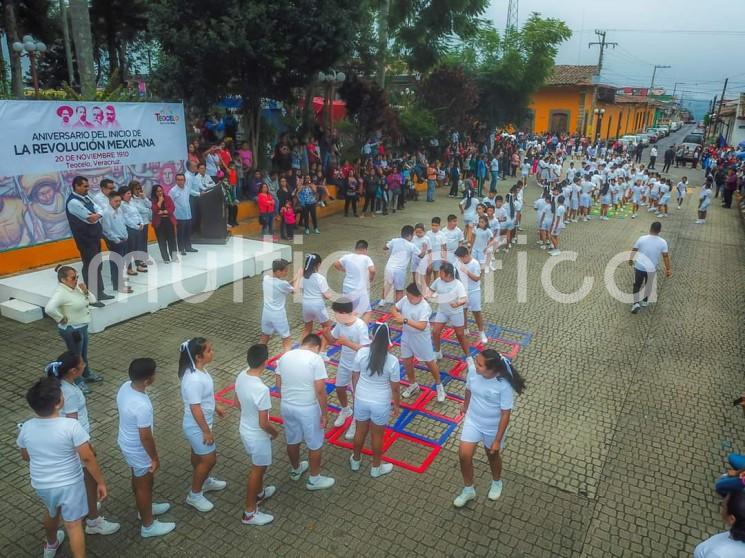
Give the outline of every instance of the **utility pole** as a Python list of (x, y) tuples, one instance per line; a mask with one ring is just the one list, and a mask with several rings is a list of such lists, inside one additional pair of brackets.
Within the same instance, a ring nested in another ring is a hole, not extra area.
[(716, 116), (714, 131), (715, 135), (717, 134), (719, 127), (719, 119), (721, 114), (724, 98), (726, 91), (728, 83), (728, 78), (726, 78), (724, 82), (722, 93), (720, 98)]
[(588, 49), (597, 44), (600, 48), (599, 51), (598, 70), (599, 74), (602, 70), (603, 58), (605, 49), (609, 46), (615, 48), (619, 44), (616, 42), (606, 42), (606, 31), (596, 30), (595, 29), (595, 33), (598, 37), (599, 41), (593, 42), (588, 43)]
[(704, 137), (704, 143), (709, 135), (713, 118), (714, 110), (716, 106), (717, 100), (717, 96), (715, 95), (711, 103), (710, 108), (708, 114), (708, 122), (706, 125)]
[(650, 88), (650, 94), (652, 88), (653, 90), (656, 74), (657, 69), (668, 69), (672, 67), (669, 65), (655, 65), (653, 71), (651, 83)]

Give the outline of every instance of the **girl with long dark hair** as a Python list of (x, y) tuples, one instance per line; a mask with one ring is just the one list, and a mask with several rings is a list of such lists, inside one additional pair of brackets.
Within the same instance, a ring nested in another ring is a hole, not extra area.
[[(399, 361), (390, 351), (392, 346), (389, 327), (386, 323), (380, 323), (377, 327), (370, 345), (362, 348), (358, 351), (354, 362), (352, 379), (355, 395), (354, 417), (357, 426), (353, 444), (353, 453), (350, 457), (350, 466), (353, 471), (359, 471), (361, 464), (361, 452), (369, 430), (371, 435), (372, 457), (371, 477), (376, 478), (391, 472), (394, 466), (390, 463), (382, 463), (381, 459), (385, 429), (391, 417), (396, 417), (399, 412), (399, 388), (400, 372)], [(393, 411), (391, 411), (391, 400), (393, 400)]]
[(503, 448), (513, 406), (514, 393), (521, 394), (525, 387), (525, 382), (512, 364), (511, 360), (492, 349), (486, 349), (478, 355), (473, 363), (469, 362), (464, 405), (464, 418), (459, 449), (459, 458), (464, 487), (454, 501), (454, 505), (459, 508), (465, 506), (468, 501), (475, 499), (473, 457), (478, 445), (483, 443), (492, 475), (492, 482), (487, 496), (493, 501), (500, 497), (503, 486), (501, 478), (502, 468), (501, 452)]
[[(305, 255), (302, 275), (297, 275), (294, 284), (295, 291), (303, 290), (302, 310), (304, 329), (301, 339), (312, 333), (314, 321), (324, 329), (330, 328), (331, 324), (325, 301), (332, 299), (332, 293), (325, 277), (318, 272), (322, 261), (321, 255), (314, 253)], [(328, 357), (326, 353), (327, 342), (322, 336), (320, 354), (328, 362)]]
[(181, 343), (178, 370), (178, 376), (181, 381), (181, 394), (184, 405), (184, 415), (182, 423), (184, 434), (191, 447), (191, 462), (193, 469), (191, 488), (185, 502), (201, 512), (211, 511), (214, 506), (202, 493), (209, 491), (219, 491), (225, 489), (227, 482), (208, 476), (216, 463), (216, 448), (212, 428), (214, 413), (223, 416), (223, 409), (215, 404), (213, 379), (205, 367), (213, 360), (213, 344), (202, 337), (195, 337)]

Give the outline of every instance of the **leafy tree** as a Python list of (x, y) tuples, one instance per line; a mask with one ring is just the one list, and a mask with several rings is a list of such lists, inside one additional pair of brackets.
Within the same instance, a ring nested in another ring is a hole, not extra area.
[(412, 148), (422, 145), (424, 141), (436, 136), (438, 132), (438, 125), (434, 114), (430, 110), (415, 104), (403, 110), (399, 115), (401, 134), (405, 140), (406, 145)]
[(439, 123), (446, 126), (459, 128), (466, 123), (469, 113), (477, 107), (479, 100), (479, 90), (476, 82), (462, 66), (444, 64), (438, 67), (423, 80), (419, 88), (419, 95), (424, 106), (430, 110), (436, 117)]
[(349, 50), (359, 17), (359, 10), (355, 4), (341, 0), (288, 0), (282, 3), (271, 0), (155, 0), (151, 2), (150, 33), (161, 45), (160, 63), (155, 72), (157, 91), (168, 97), (185, 99), (196, 109), (206, 110), (212, 103), (226, 95), (240, 95), (243, 100), (243, 112), (249, 143), (257, 154), (259, 144), (261, 99), (292, 100), (294, 89), (305, 86), (322, 70), (328, 69)]
[(136, 39), (139, 33), (147, 28), (149, 3), (145, 0), (92, 0), (90, 13), (93, 26), (94, 39), (97, 48), (102, 48), (107, 54), (109, 77), (118, 71), (122, 80), (126, 80), (128, 72), (128, 58), (126, 49), (127, 45)]
[(379, 131), (383, 132), (386, 136), (397, 139), (400, 135), (398, 116), (388, 102), (385, 91), (376, 83), (365, 78), (354, 76), (350, 76), (339, 89), (339, 94), (346, 104), (348, 114), (356, 121), (361, 140)]
[[(14, 96), (23, 97), (23, 77), (21, 56), (12, 50), (12, 43), (21, 40), (24, 35), (30, 34), (36, 39), (48, 44), (54, 39), (54, 26), (50, 19), (50, 0), (2, 0), (3, 8), (0, 14), (0, 28), (5, 36), (7, 49), (10, 55), (11, 86)], [(5, 70), (4, 61), (0, 61), (0, 68), (3, 77), (0, 81), (5, 82)]]

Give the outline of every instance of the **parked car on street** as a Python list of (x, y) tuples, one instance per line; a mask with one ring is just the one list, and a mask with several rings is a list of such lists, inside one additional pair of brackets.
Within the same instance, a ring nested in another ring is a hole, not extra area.
[(682, 165), (684, 168), (689, 161), (694, 169), (697, 167), (703, 148), (704, 137), (702, 133), (688, 133), (676, 147), (676, 165)]
[(644, 146), (648, 146), (651, 142), (650, 137), (650, 135), (646, 133), (640, 133), (636, 135), (640, 142), (641, 141)]

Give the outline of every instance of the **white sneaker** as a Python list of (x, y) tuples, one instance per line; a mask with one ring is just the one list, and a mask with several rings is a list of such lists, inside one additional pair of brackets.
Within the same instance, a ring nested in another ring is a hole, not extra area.
[(482, 344), (484, 344), (488, 343), (488, 339), (484, 331), (480, 332), (480, 339)]
[(327, 489), (331, 487), (335, 484), (335, 479), (319, 475), (315, 481), (309, 478), (306, 484), (306, 488), (311, 491), (315, 491), (320, 490)]
[(277, 490), (275, 486), (271, 485), (266, 485), (263, 489), (257, 496), (257, 503), (265, 501), (271, 498), (275, 494)]
[(541, 244), (540, 249), (545, 250), (547, 249), (547, 247), (544, 243), (544, 245), (542, 245)]
[(175, 529), (176, 525), (174, 522), (161, 522), (155, 519), (152, 524), (148, 527), (141, 526), (141, 538), (147, 538), (161, 536), (165, 535), (169, 533)]
[(434, 352), (435, 360), (439, 360), (443, 359), (443, 356), (441, 351), (436, 351)]
[(298, 481), (305, 472), (309, 469), (309, 465), (308, 461), (301, 461), (297, 469), (290, 469), (290, 479), (294, 481)]
[(632, 305), (631, 312), (633, 314), (639, 313), (638, 312), (640, 308), (640, 304), (639, 303), (635, 303)]
[(497, 500), (501, 495), (503, 487), (503, 483), (501, 480), (497, 481), (492, 480), (490, 489), (488, 493), (488, 498), (491, 500)]
[(393, 464), (389, 463), (381, 463), (380, 467), (372, 467), (370, 470), (370, 476), (373, 478), (377, 478), (384, 475), (391, 473), (393, 470)]
[(681, 210), (682, 209), (680, 205), (679, 207), (678, 205), (677, 210)]
[(637, 217), (637, 213), (636, 215), (635, 213), (631, 215), (631, 219), (636, 219)]
[(244, 510), (241, 522), (246, 525), (255, 525), (259, 526), (266, 525), (272, 522), (274, 518), (272, 515), (262, 512), (257, 509), (257, 511), (250, 514)]
[(535, 243), (540, 246), (543, 245), (543, 241), (541, 240), (539, 240)]
[(438, 402), (444, 402), (446, 398), (444, 387), (441, 382), (440, 383), (436, 385), (437, 399)]
[(89, 535), (93, 535), (97, 534), (102, 535), (109, 535), (117, 532), (120, 528), (120, 524), (118, 523), (107, 521), (102, 515), (93, 520), (85, 520), (85, 533)]
[(349, 459), (349, 462), (351, 470), (355, 472), (360, 470), (361, 465), (361, 460), (355, 460), (353, 455), (351, 455)]
[(466, 505), (467, 502), (475, 499), (476, 493), (473, 487), (464, 487), (459, 495), (454, 499), (453, 503), (455, 507), (460, 508)]
[(203, 484), (202, 488), (202, 492), (216, 491), (220, 491), (225, 489), (227, 484), (226, 481), (219, 480), (212, 477), (208, 477)]
[(418, 383), (417, 384), (416, 382), (411, 384), (403, 390), (402, 395), (403, 398), (407, 399), (411, 397), (420, 391), (420, 387)]
[(196, 509), (201, 512), (209, 512), (214, 508), (214, 504), (207, 499), (203, 494), (194, 495), (190, 491), (186, 498), (186, 504), (190, 505)]
[(376, 308), (380, 309), (385, 307), (387, 303), (386, 302), (386, 301), (382, 299), (377, 303)]
[(353, 440), (356, 432), (356, 421), (352, 420), (350, 427), (347, 430), (344, 436), (345, 440)]
[[(164, 514), (169, 511), (171, 507), (169, 503), (152, 503), (152, 514), (155, 516)], [(137, 514), (138, 520), (142, 520), (139, 511)]]
[(470, 330), (468, 328), (464, 328), (464, 335), (466, 336), (470, 336)]
[(44, 558), (54, 558), (57, 552), (65, 539), (65, 533), (61, 528), (57, 532), (57, 541), (55, 545), (51, 546), (45, 542), (43, 548), (43, 554)]
[(333, 424), (334, 427), (341, 427), (345, 422), (348, 417), (352, 416), (353, 412), (351, 407), (347, 406), (340, 411), (335, 420)]
[(641, 307), (647, 307), (648, 305), (648, 301), (642, 300), (640, 303)]

